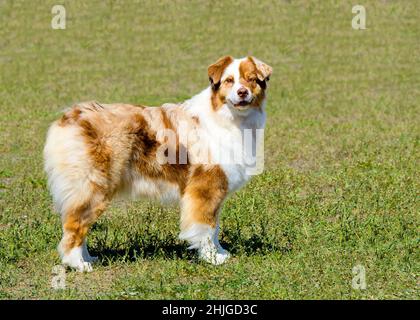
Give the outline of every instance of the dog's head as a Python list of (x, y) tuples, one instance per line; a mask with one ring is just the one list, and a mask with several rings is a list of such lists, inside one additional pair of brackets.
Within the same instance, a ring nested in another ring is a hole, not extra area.
[(265, 98), (265, 92), (267, 87), (267, 83), (272, 72), (272, 68), (268, 65), (252, 56), (239, 59), (235, 59), (230, 56), (226, 56), (221, 58), (216, 62), (208, 67), (208, 74), (212, 90), (212, 101), (213, 109), (217, 111), (225, 106), (233, 112), (237, 114), (246, 113), (250, 110), (262, 108)]

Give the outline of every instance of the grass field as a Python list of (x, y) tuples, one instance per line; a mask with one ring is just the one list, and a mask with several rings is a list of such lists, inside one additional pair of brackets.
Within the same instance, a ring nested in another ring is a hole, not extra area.
[[(419, 168), (420, 100), (420, 5), (418, 1), (357, 1), (366, 6), (367, 30), (353, 30), (351, 26), (353, 2), (347, 1), (176, 1), (159, 2), (151, 1), (22, 1), (0, 0), (0, 299), (63, 299), (85, 298), (160, 299), (419, 299)], [(146, 202), (116, 202), (100, 220), (90, 235), (89, 249), (101, 259), (92, 274), (66, 273), (66, 290), (51, 289), (52, 268), (60, 263), (56, 249), (61, 236), (60, 219), (53, 211), (43, 169), (42, 150), (48, 125), (59, 116), (62, 109), (77, 101), (126, 102), (154, 105), (186, 99), (208, 85), (206, 67), (225, 53), (238, 57), (252, 54), (270, 64), (275, 69), (269, 86), (268, 123), (265, 133), (265, 171), (229, 200), (223, 210), (221, 242), (234, 256), (228, 263), (218, 267), (199, 262), (178, 238), (178, 210)], [(56, 3), (64, 4), (67, 12), (66, 30), (53, 30), (51, 8)], [(352, 267), (362, 265), (366, 271), (366, 290), (352, 289)]]

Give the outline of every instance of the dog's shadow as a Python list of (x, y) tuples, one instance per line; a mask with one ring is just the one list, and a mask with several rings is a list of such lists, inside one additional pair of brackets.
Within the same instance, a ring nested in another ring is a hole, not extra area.
[[(102, 266), (106, 266), (116, 261), (128, 261), (132, 262), (138, 259), (153, 259), (160, 258), (173, 260), (178, 259), (197, 261), (197, 257), (194, 250), (188, 250), (188, 245), (184, 242), (180, 241), (175, 235), (171, 234), (161, 238), (154, 234), (143, 234), (137, 233), (129, 236), (127, 240), (121, 243), (114, 241), (110, 242), (98, 237), (92, 245), (89, 245), (89, 251), (94, 256), (98, 256)], [(262, 234), (255, 234), (249, 237), (243, 236), (234, 231), (226, 230), (220, 236), (220, 244), (233, 255), (243, 255), (247, 256), (258, 255), (262, 256), (275, 252), (286, 253), (292, 250), (292, 241), (287, 241), (280, 244), (278, 242), (272, 241)]]
[(131, 239), (123, 244), (117, 245), (107, 245), (105, 246), (99, 245), (89, 248), (90, 253), (94, 256), (98, 256), (103, 266), (107, 266), (116, 261), (127, 261), (132, 262), (141, 259), (153, 259), (157, 258), (170, 259), (184, 259), (193, 260), (195, 259), (194, 252), (187, 250), (187, 246), (176, 239), (169, 238), (164, 240), (160, 239), (151, 240), (147, 239), (144, 239), (137, 241)]

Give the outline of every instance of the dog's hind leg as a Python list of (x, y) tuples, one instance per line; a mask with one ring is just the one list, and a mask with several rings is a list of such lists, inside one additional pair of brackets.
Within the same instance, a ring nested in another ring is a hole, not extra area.
[(61, 256), (63, 264), (82, 272), (87, 272), (92, 271), (92, 264), (96, 259), (95, 257), (91, 257), (87, 249), (86, 242), (86, 237), (90, 227), (97, 219), (106, 208), (107, 201), (99, 195), (94, 195), (89, 201), (82, 204), (76, 204), (72, 206), (62, 214), (63, 233), (63, 237), (59, 245), (59, 252)]
[(226, 197), (228, 188), (226, 176), (220, 167), (216, 166), (200, 166), (194, 170), (185, 189), (181, 202), (181, 228), (180, 239), (190, 242), (190, 249), (197, 249), (200, 258), (215, 265), (223, 264), (229, 258), (229, 253), (220, 246), (218, 238), (219, 226), (219, 214), (223, 201)]
[(89, 255), (86, 244), (86, 236), (90, 227), (104, 210), (109, 199), (111, 186), (115, 187), (111, 180), (111, 149), (108, 145), (100, 130), (91, 124), (99, 122), (88, 119), (86, 107), (76, 106), (64, 115), (61, 120), (54, 123), (50, 128), (48, 132), (46, 144), (44, 148), (45, 170), (48, 176), (48, 181), (56, 211), (60, 212), (63, 229), (63, 237), (58, 248), (63, 264), (81, 271), (91, 271), (94, 258)]

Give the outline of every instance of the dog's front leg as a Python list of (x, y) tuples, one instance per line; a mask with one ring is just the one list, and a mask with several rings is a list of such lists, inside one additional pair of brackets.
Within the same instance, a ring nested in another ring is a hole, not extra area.
[(200, 258), (215, 265), (223, 264), (231, 255), (225, 250), (221, 246), (218, 239), (219, 229), (219, 214), (221, 210), (221, 206), (227, 194), (227, 181), (223, 171), (217, 166), (213, 166), (209, 168), (200, 167), (196, 169), (190, 178), (181, 201), (181, 228), (180, 239), (188, 241), (190, 245), (189, 249), (197, 249)]

